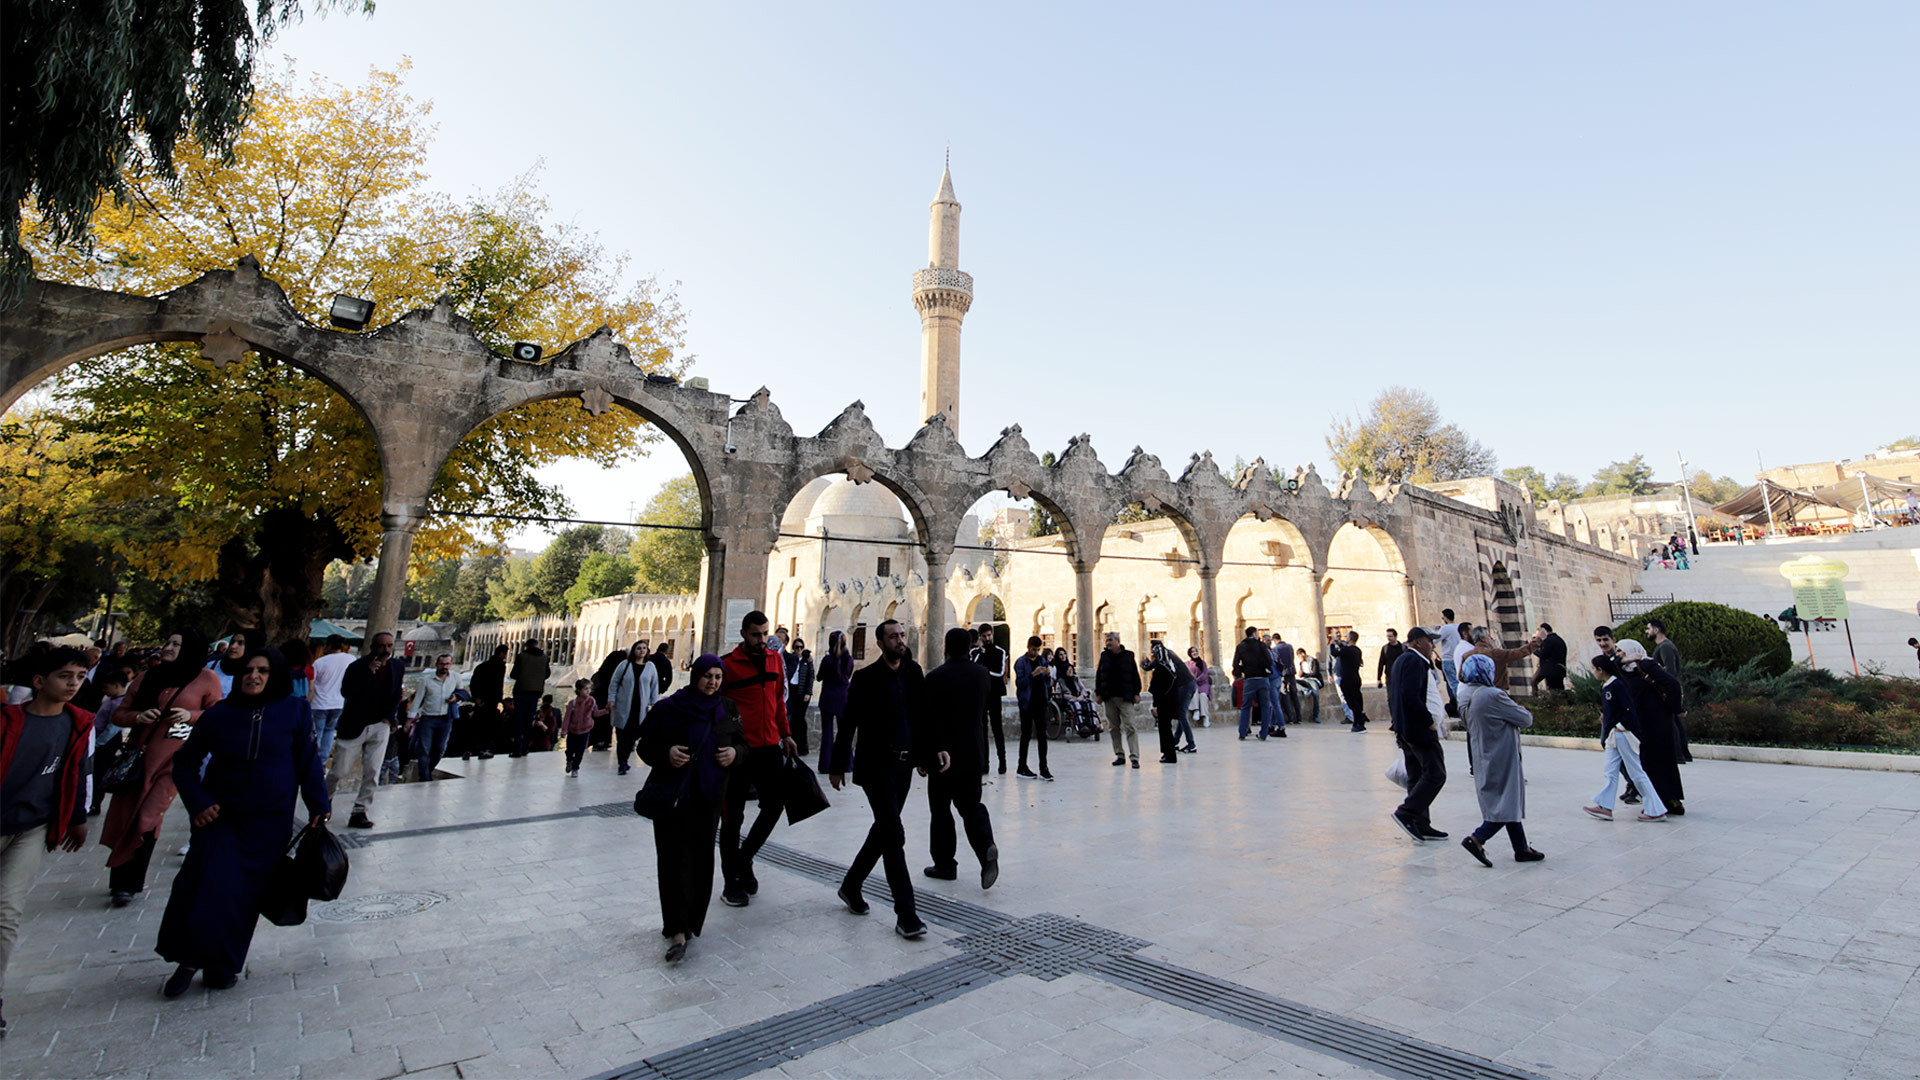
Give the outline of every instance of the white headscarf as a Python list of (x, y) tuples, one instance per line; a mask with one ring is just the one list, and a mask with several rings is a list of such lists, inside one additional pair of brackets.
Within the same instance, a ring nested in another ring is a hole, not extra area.
[(1622, 659), (1624, 668), (1632, 671), (1640, 661), (1648, 659), (1648, 654), (1643, 646), (1638, 640), (1626, 639), (1616, 643), (1616, 651)]

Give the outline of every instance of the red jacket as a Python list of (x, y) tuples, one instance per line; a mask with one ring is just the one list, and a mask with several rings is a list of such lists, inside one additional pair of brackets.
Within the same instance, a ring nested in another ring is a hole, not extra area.
[(764, 651), (762, 661), (749, 657), (743, 644), (722, 657), (723, 685), (722, 694), (735, 702), (739, 711), (749, 747), (777, 746), (789, 734), (786, 706), (787, 695), (784, 669), (780, 653), (776, 650)]
[[(84, 766), (90, 754), (93, 731), (93, 713), (68, 704), (66, 710), (73, 723), (56, 788), (55, 809), (49, 818), (47, 845), (50, 851), (65, 838), (75, 807), (83, 808), (86, 791)], [(7, 705), (0, 708), (0, 782), (9, 771), (26, 719), (24, 705)]]

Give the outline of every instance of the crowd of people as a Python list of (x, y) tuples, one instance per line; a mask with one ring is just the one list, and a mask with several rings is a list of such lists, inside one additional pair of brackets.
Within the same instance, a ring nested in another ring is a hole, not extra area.
[[(10, 692), (0, 722), (0, 987), (42, 854), (82, 849), (94, 814), (107, 855), (109, 903), (123, 908), (144, 896), (168, 808), (182, 800), (193, 830), (158, 929), (157, 952), (177, 966), (162, 991), (175, 998), (198, 976), (208, 989), (228, 988), (240, 976), (271, 872), (293, 837), (296, 803), (305, 802), (311, 828), (329, 822), (336, 791), (356, 785), (347, 828), (370, 829), (379, 788), (400, 777), (432, 781), (444, 757), (521, 756), (565, 745), (563, 775), (578, 778), (589, 750), (609, 750), (621, 776), (635, 755), (650, 769), (635, 806), (653, 821), (666, 960), (677, 963), (702, 930), (718, 870), (721, 902), (747, 908), (759, 890), (754, 861), (783, 814), (824, 800), (810, 757), (834, 789), (863, 788), (874, 820), (837, 893), (849, 912), (867, 914), (864, 881), (882, 867), (901, 937), (923, 936), (906, 854), (908, 798), (916, 775), (927, 780), (929, 879), (956, 880), (963, 831), (987, 889), (999, 879), (999, 851), (981, 791), (991, 769), (1009, 769), (1002, 698), (1017, 705), (1016, 776), (1050, 782), (1048, 726), (1062, 719), (1082, 734), (1108, 733), (1115, 767), (1141, 768), (1140, 727), (1154, 723), (1163, 766), (1198, 751), (1193, 728), (1208, 725), (1215, 671), (1195, 648), (1182, 659), (1156, 639), (1142, 659), (1107, 633), (1090, 688), (1067, 653), (1034, 636), (1011, 658), (991, 626), (947, 631), (939, 665), (927, 671), (908, 653), (905, 627), (891, 619), (874, 630), (879, 656), (860, 666), (837, 631), (818, 660), (801, 639), (751, 612), (730, 652), (694, 658), (678, 691), (670, 647), (640, 641), (608, 657), (559, 709), (546, 691), (554, 668), (535, 642), (500, 648), (463, 677), (444, 654), (410, 688), (391, 633), (374, 634), (358, 658), (335, 636), (312, 655), (303, 641), (269, 649), (258, 631), (239, 629), (217, 645), (187, 626), (150, 650), (41, 647), (3, 668)], [(1547, 623), (1516, 646), (1443, 610), (1438, 626), (1388, 632), (1373, 665), (1376, 688), (1384, 687), (1406, 795), (1391, 819), (1417, 842), (1446, 839), (1429, 812), (1448, 775), (1442, 745), (1454, 720), (1463, 726), (1481, 821), (1460, 843), (1489, 867), (1485, 844), (1505, 830), (1518, 862), (1543, 860), (1524, 833), (1526, 787), (1518, 737), (1533, 717), (1509, 692), (1510, 665), (1533, 656), (1535, 690), (1565, 691), (1568, 647)], [(1686, 813), (1679, 765), (1688, 759), (1677, 648), (1655, 621), (1653, 651), (1597, 628), (1603, 780), (1585, 814), (1610, 822), (1619, 803), (1643, 804), (1636, 820), (1657, 823)], [(1368, 731), (1360, 634), (1349, 631), (1326, 642), (1332, 677), (1323, 680), (1316, 652), (1248, 626), (1230, 661), (1241, 740), (1278, 738), (1337, 703), (1351, 732)]]

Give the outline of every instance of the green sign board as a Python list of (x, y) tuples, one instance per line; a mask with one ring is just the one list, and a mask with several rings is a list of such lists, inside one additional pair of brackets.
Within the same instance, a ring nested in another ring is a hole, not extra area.
[(1779, 572), (1789, 580), (1794, 592), (1796, 613), (1800, 619), (1811, 620), (1821, 619), (1842, 620), (1850, 618), (1844, 583), (1850, 568), (1844, 562), (1815, 555), (1808, 555), (1783, 563)]

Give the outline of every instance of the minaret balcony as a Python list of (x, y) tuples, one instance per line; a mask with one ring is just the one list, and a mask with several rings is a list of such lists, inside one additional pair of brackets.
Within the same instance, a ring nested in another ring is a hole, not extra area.
[(913, 272), (913, 286), (916, 293), (936, 291), (957, 292), (971, 298), (973, 291), (973, 279), (970, 274), (954, 268), (931, 267)]

